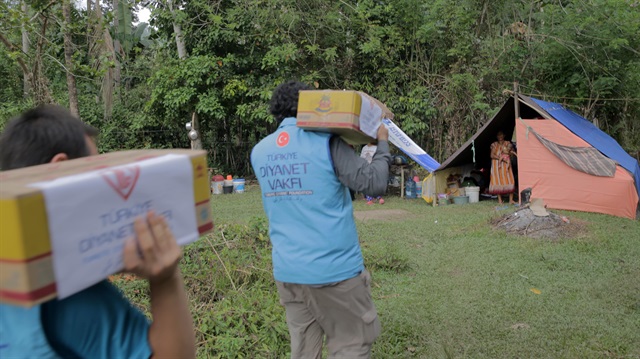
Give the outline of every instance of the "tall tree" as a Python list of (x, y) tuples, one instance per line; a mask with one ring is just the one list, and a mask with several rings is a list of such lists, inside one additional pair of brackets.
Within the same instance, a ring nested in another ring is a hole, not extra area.
[(174, 8), (174, 4), (172, 0), (167, 0), (168, 6), (173, 18), (173, 27), (175, 35), (175, 39), (177, 47), (178, 55), (179, 59), (185, 59), (187, 56), (186, 47), (184, 41), (182, 32), (182, 28), (178, 18), (178, 10)]
[(71, 5), (70, 0), (63, 0), (62, 5), (62, 11), (64, 20), (63, 23), (64, 53), (66, 68), (66, 74), (70, 112), (77, 117), (79, 117), (78, 97), (75, 76), (73, 72), (74, 69), (72, 56), (74, 51), (72, 39)]
[(90, 36), (88, 52), (91, 58), (95, 59), (93, 65), (96, 70), (101, 69), (104, 73), (102, 78), (101, 91), (104, 108), (104, 119), (108, 120), (112, 116), (114, 101), (115, 65), (117, 60), (116, 58), (113, 39), (103, 18), (102, 9), (100, 4), (100, 0), (95, 0), (91, 17), (89, 24), (94, 27), (90, 30), (91, 36)]
[[(24, 22), (22, 22), (21, 25), (22, 50), (23, 54), (29, 54), (29, 38), (27, 29)], [(23, 74), (23, 96), (25, 99), (29, 96), (30, 88), (30, 83), (28, 74), (25, 71)], [(28, 6), (25, 0), (23, 0), (21, 6), (22, 11), (27, 17), (29, 13), (28, 10)]]
[[(168, 0), (167, 3), (173, 19), (173, 26), (178, 54), (179, 59), (182, 60), (186, 59), (187, 55), (186, 47), (184, 42), (181, 24), (180, 25), (178, 14), (178, 9), (174, 8), (174, 4), (172, 0)], [(198, 113), (195, 111), (192, 112), (191, 122), (192, 130), (197, 134), (197, 138), (191, 140), (191, 145), (192, 149), (203, 149), (201, 136), (202, 134), (200, 129)]]
[[(120, 36), (115, 36), (113, 45), (115, 54), (116, 54), (114, 66), (114, 79), (115, 85), (117, 88), (120, 84), (121, 78), (121, 71), (120, 62), (117, 55), (121, 54), (121, 45)], [(117, 35), (119, 34), (120, 23), (122, 20), (120, 14), (120, 9), (121, 5), (120, 0), (113, 0), (113, 10), (115, 14), (114, 18), (114, 27)], [(125, 3), (125, 0), (121, 1)]]

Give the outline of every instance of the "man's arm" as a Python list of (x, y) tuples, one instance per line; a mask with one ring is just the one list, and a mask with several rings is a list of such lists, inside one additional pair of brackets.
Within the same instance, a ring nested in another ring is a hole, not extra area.
[(104, 281), (67, 298), (59, 301), (50, 301), (42, 305), (41, 319), (47, 339), (57, 353), (63, 357), (96, 358), (146, 358), (150, 357), (183, 358), (195, 358), (195, 339), (192, 320), (184, 287), (177, 265), (181, 256), (181, 252), (164, 218), (153, 213), (149, 213), (146, 218), (137, 218), (134, 225), (137, 240), (131, 239), (125, 245), (123, 260), (127, 271), (149, 280), (151, 296), (151, 309), (153, 320), (151, 326), (144, 315), (138, 310), (112, 285)]
[(378, 145), (372, 161), (370, 164), (365, 159), (358, 156), (353, 149), (348, 146), (342, 139), (337, 136), (333, 137), (330, 142), (330, 150), (336, 174), (341, 183), (353, 190), (372, 196), (378, 196), (384, 194), (387, 188), (391, 158), (389, 151), (388, 136), (388, 132), (385, 126), (381, 124), (378, 134)]
[(151, 309), (153, 320), (149, 332), (149, 342), (153, 353), (152, 358), (195, 358), (195, 336), (185, 288), (178, 267), (178, 263), (181, 257), (181, 251), (165, 219), (150, 211), (146, 220), (136, 219), (134, 226), (137, 241), (130, 240), (125, 244), (124, 253), (124, 259), (125, 270), (148, 280), (150, 284)]

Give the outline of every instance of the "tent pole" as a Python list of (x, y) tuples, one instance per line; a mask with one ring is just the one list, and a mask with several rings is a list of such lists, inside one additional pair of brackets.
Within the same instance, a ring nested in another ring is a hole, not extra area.
[(518, 82), (516, 81), (514, 81), (513, 88), (514, 97), (515, 113), (515, 120), (517, 120), (520, 116), (519, 100), (518, 89)]
[[(514, 99), (514, 104), (515, 118), (514, 123), (516, 126), (514, 126), (514, 132), (512, 135), (512, 141), (516, 142), (517, 143), (516, 131), (517, 122), (520, 117), (520, 112), (518, 88), (518, 82), (514, 81), (513, 87)], [(520, 206), (522, 205), (520, 192), (518, 190), (518, 205)]]

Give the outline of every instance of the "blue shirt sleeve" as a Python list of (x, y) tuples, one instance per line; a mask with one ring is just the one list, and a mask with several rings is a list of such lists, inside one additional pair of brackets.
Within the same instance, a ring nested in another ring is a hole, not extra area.
[(137, 358), (146, 359), (150, 357), (152, 353), (148, 340), (148, 335), (150, 324), (144, 314), (135, 308), (131, 304), (116, 287), (106, 281), (104, 281), (62, 300), (53, 300), (42, 305), (41, 319), (44, 331), (49, 343), (58, 354), (65, 358)]

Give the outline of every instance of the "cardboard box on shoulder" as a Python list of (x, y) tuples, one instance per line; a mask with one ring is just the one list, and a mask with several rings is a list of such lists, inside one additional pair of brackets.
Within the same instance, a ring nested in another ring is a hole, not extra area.
[(213, 229), (208, 176), (205, 151), (179, 150), (136, 150), (112, 153), (0, 172), (0, 302), (26, 306), (32, 306), (62, 295), (68, 296), (108, 277), (122, 268), (122, 249), (126, 239), (133, 237), (133, 220), (152, 209), (166, 218), (179, 244), (184, 245)]
[(335, 133), (339, 135), (347, 142), (351, 144), (365, 144), (373, 141), (377, 135), (377, 129), (382, 123), (382, 119), (386, 118), (393, 119), (393, 114), (384, 104), (372, 97), (362, 92), (354, 91), (327, 90), (300, 91), (297, 113), (297, 126), (307, 130)]

